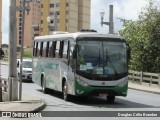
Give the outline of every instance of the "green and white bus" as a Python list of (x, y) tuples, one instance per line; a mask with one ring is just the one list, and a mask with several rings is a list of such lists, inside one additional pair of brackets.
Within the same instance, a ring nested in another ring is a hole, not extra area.
[(69, 100), (70, 95), (81, 96), (106, 96), (108, 102), (114, 102), (116, 96), (126, 96), (128, 88), (128, 63), (130, 52), (128, 45), (122, 37), (115, 35), (105, 34), (101, 34), (94, 32), (79, 32), (75, 33), (71, 33), (50, 35), (35, 37), (34, 41), (33, 54), (33, 59), (32, 78), (34, 82), (42, 87), (42, 91), (46, 94), (47, 88), (62, 92), (64, 100)]

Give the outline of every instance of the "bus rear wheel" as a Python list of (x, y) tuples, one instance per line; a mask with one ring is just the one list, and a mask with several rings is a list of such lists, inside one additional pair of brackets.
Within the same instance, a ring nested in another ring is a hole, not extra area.
[(66, 80), (63, 85), (63, 98), (65, 101), (69, 101), (70, 97), (68, 93), (68, 88)]
[(42, 88), (42, 92), (45, 94), (47, 94), (47, 90), (46, 85), (44, 78), (44, 76), (41, 77)]
[(116, 96), (107, 96), (107, 102), (110, 103), (114, 103), (115, 97)]

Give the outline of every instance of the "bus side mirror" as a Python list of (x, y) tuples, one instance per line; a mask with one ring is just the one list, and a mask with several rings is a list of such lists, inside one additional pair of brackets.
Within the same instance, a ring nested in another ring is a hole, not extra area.
[(129, 45), (127, 43), (127, 57), (129, 61), (131, 58), (131, 49)]
[(76, 59), (77, 55), (77, 51), (75, 50), (73, 50), (73, 59)]

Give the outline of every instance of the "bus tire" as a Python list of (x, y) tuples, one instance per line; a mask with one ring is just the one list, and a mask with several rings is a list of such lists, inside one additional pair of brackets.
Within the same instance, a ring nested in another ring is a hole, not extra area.
[(69, 101), (70, 97), (68, 93), (68, 86), (66, 80), (63, 85), (63, 92), (62, 90), (63, 94), (63, 98), (65, 101)]
[(43, 74), (41, 77), (41, 81), (42, 91), (44, 94), (47, 94), (47, 90), (45, 80)]
[(116, 96), (107, 96), (107, 102), (110, 103), (114, 103), (115, 97)]

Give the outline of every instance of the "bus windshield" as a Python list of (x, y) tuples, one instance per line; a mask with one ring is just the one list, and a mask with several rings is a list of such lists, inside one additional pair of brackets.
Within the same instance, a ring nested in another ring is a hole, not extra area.
[(120, 40), (116, 40), (119, 38), (104, 38), (99, 40), (98, 37), (95, 41), (95, 37), (92, 41), (92, 39), (86, 39), (78, 41), (77, 42), (77, 49), (78, 53), (77, 58), (77, 74), (79, 74), (84, 77), (91, 79), (102, 79), (106, 80), (106, 78), (108, 78), (107, 80), (113, 80), (122, 78), (127, 75), (127, 67), (126, 48), (126, 43)]

